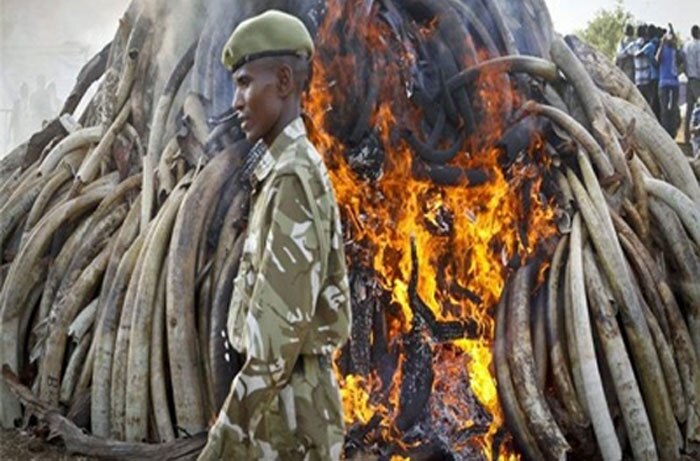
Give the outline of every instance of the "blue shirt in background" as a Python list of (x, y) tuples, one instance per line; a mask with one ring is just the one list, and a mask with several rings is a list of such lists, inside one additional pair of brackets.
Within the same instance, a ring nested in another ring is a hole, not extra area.
[(679, 85), (677, 64), (676, 63), (676, 47), (666, 42), (661, 50), (659, 64), (659, 87), (678, 87)]
[(659, 72), (658, 68), (655, 63), (655, 57), (658, 47), (659, 43), (658, 39), (655, 38), (650, 40), (641, 48), (641, 52), (646, 56), (649, 61), (650, 68), (649, 71), (649, 76), (650, 80), (659, 80)]

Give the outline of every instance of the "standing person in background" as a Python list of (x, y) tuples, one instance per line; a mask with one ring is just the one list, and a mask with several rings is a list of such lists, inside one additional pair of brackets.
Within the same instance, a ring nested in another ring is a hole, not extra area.
[(635, 41), (634, 32), (634, 27), (630, 24), (626, 24), (624, 35), (619, 44), (617, 52), (616, 64), (628, 77), (634, 83), (635, 66), (634, 68), (634, 57), (630, 54), (625, 54), (623, 53), (626, 48)]
[(57, 95), (56, 83), (52, 81), (48, 84), (47, 89), (47, 104), (50, 109), (47, 115), (48, 118), (52, 118), (58, 115), (58, 114), (62, 108), (62, 104), (60, 100)]
[(693, 157), (697, 159), (700, 155), (700, 98), (695, 101), (695, 105), (693, 111), (685, 117), (690, 118), (690, 139), (692, 150)]
[(685, 44), (682, 51), (682, 55), (685, 66), (685, 73), (688, 79), (686, 94), (686, 112), (684, 132), (685, 143), (690, 142), (690, 127), (691, 115), (693, 112), (693, 106), (700, 97), (700, 27), (697, 25), (692, 25), (691, 32), (692, 39)]
[(634, 80), (635, 84), (647, 102), (651, 105), (652, 98), (652, 94), (655, 90), (651, 85), (651, 65), (649, 57), (641, 51), (647, 40), (647, 26), (643, 24), (637, 27), (637, 38), (618, 54), (618, 57), (631, 56), (634, 62)]
[(630, 46), (634, 60), (635, 72), (635, 84), (646, 100), (651, 106), (653, 98), (654, 89), (651, 84), (651, 61), (648, 55), (641, 51), (647, 43), (648, 29), (646, 25), (642, 25), (637, 28), (637, 38), (634, 43)]
[(44, 121), (51, 117), (51, 108), (49, 100), (49, 96), (45, 76), (42, 74), (36, 77), (36, 86), (30, 97), (31, 119), (31, 127), (34, 132), (42, 128)]
[(660, 122), (672, 138), (675, 138), (679, 124), (679, 111), (678, 107), (679, 87), (677, 60), (677, 49), (676, 38), (671, 25), (669, 25), (669, 30), (662, 38), (655, 57), (655, 61), (659, 67), (659, 79), (658, 94), (660, 110)]
[(647, 90), (649, 98), (647, 100), (658, 120), (660, 118), (660, 107), (658, 95), (659, 77), (658, 65), (656, 61), (656, 55), (659, 48), (660, 40), (664, 33), (661, 29), (650, 23), (647, 29), (646, 41), (637, 54), (645, 57), (648, 62), (649, 68), (649, 86)]
[(29, 87), (26, 82), (22, 82), (20, 86), (18, 97), (14, 100), (10, 118), (10, 146), (14, 147), (28, 140), (32, 132), (30, 108), (30, 103)]

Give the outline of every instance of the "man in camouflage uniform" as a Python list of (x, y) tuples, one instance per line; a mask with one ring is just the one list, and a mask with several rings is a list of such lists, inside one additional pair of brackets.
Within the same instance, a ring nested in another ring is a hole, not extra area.
[(228, 320), (228, 331), (233, 347), (246, 356), (246, 362), (232, 384), (229, 394), (209, 435), (208, 442), (199, 459), (260, 459), (339, 459), (344, 437), (344, 427), (338, 386), (331, 367), (330, 354), (344, 343), (349, 335), (350, 305), (339, 213), (327, 172), (320, 156), (308, 139), (300, 110), (300, 97), (307, 83), (313, 43), (307, 29), (298, 18), (271, 10), (238, 25), (223, 50), (223, 64), (232, 71), (236, 86), (233, 104), (247, 138), (251, 142), (263, 141), (268, 147), (252, 174), (252, 206), (240, 269), (234, 285)]

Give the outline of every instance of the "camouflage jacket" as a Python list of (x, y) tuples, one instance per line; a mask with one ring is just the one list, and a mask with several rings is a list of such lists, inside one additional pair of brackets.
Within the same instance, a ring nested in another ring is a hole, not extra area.
[(224, 428), (228, 434), (239, 434), (233, 439), (252, 440), (260, 421), (286, 385), (300, 355), (328, 355), (347, 340), (350, 326), (350, 302), (339, 213), (327, 171), (321, 157), (308, 139), (302, 119), (297, 118), (287, 126), (271, 145), (254, 170), (252, 180), (254, 188), (247, 236), (230, 306), (227, 329), (233, 347), (246, 356), (246, 362), (232, 384), (232, 388), (216, 423), (210, 432), (210, 444), (216, 431)]

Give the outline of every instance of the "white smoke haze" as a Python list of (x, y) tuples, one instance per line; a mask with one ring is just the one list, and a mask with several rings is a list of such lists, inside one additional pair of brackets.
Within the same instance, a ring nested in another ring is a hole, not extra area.
[[(56, 98), (62, 104), (69, 93), (82, 66), (112, 39), (117, 29), (119, 19), (127, 9), (130, 0), (0, 0), (0, 156), (6, 154), (10, 149), (23, 140), (12, 139), (10, 131), (11, 112), (19, 96), (22, 83), (27, 84), (30, 96), (35, 92), (39, 80), (43, 78), (47, 86), (53, 81), (56, 88)], [(40, 121), (30, 115), (21, 117), (22, 132), (31, 133), (40, 128)], [(53, 106), (48, 101), (45, 106)]]
[[(54, 117), (70, 92), (83, 65), (113, 39), (118, 30), (119, 22), (133, 2), (131, 11), (149, 17), (156, 26), (150, 30), (156, 43), (151, 56), (156, 73), (152, 89), (156, 99), (175, 64), (201, 32), (206, 15), (205, 2), (201, 0), (175, 0), (163, 1), (141, 0), (39, 0), (0, 0), (0, 156), (4, 155), (41, 127), (41, 121)], [(56, 86), (55, 98), (47, 97), (48, 93), (37, 92), (37, 87), (47, 86), (51, 83)], [(96, 89), (96, 83), (84, 97), (75, 115), (79, 114)], [(23, 85), (28, 88), (29, 96), (19, 91)], [(19, 120), (20, 128), (13, 124), (13, 120)], [(24, 101), (24, 105), (18, 106), (18, 100)]]
[[(152, 57), (157, 72), (152, 90), (156, 100), (173, 67), (195, 37), (202, 32), (207, 9), (218, 3), (200, 0), (0, 0), (0, 157), (40, 128), (41, 121), (55, 116), (54, 111), (41, 117), (26, 114), (14, 118), (21, 123), (21, 134), (11, 133), (12, 111), (20, 95), (20, 88), (24, 82), (29, 94), (25, 99), (30, 100), (42, 78), (46, 86), (53, 83), (55, 87), (55, 101), (44, 101), (43, 112), (62, 104), (72, 88), (79, 71), (88, 60), (114, 38), (120, 19), (133, 1), (139, 10), (158, 22), (157, 29), (151, 32), (157, 36), (157, 53)], [(561, 32), (571, 32), (573, 28), (583, 28), (594, 7), (614, 7), (614, 0), (596, 0), (585, 8), (578, 3), (543, 0), (539, 3), (543, 9), (551, 7), (555, 28)], [(679, 11), (695, 13), (699, 2), (673, 1), (664, 15), (648, 9), (647, 15), (640, 14), (642, 1), (628, 0), (622, 3), (639, 18), (665, 24), (667, 19), (676, 20), (682, 35), (688, 35), (688, 21), (697, 22), (694, 14), (680, 15), (689, 19), (685, 22), (679, 20)], [(237, 13), (254, 10), (257, 4), (256, 0), (239, 0), (235, 2)], [(76, 112), (77, 116), (94, 92), (94, 84)], [(505, 0), (499, 2), (507, 8), (509, 3)], [(268, 0), (267, 4), (273, 5), (275, 0)], [(230, 22), (222, 18), (223, 25)], [(213, 30), (203, 32), (214, 34)]]

